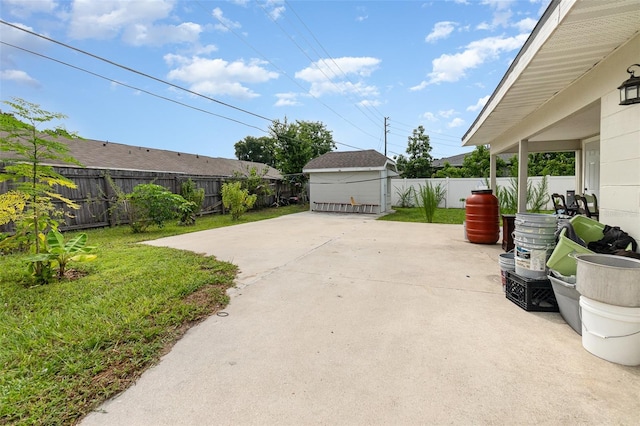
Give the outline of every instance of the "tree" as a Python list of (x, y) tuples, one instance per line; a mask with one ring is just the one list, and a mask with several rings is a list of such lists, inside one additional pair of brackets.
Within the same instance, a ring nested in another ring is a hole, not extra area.
[[(73, 182), (55, 171), (53, 167), (42, 164), (47, 161), (59, 161), (80, 165), (69, 153), (69, 147), (58, 139), (77, 139), (76, 135), (59, 126), (51, 129), (38, 129), (39, 124), (66, 118), (63, 114), (49, 112), (41, 109), (39, 105), (14, 97), (12, 101), (3, 101), (14, 109), (13, 114), (0, 114), (0, 130), (4, 133), (0, 140), (0, 151), (10, 152), (12, 156), (5, 167), (4, 173), (0, 174), (0, 181), (13, 181), (16, 190), (26, 195), (28, 200), (24, 215), (16, 221), (18, 230), (16, 236), (26, 237), (28, 245), (32, 246), (35, 254), (40, 253), (46, 229), (57, 229), (58, 223), (56, 213), (62, 214), (61, 210), (56, 208), (53, 201), (57, 200), (67, 207), (77, 209), (78, 205), (54, 191), (56, 187), (76, 188)], [(38, 280), (42, 275), (42, 262), (35, 264), (35, 275)]]
[(250, 195), (255, 194), (257, 197), (255, 204), (258, 208), (266, 206), (269, 196), (273, 194), (273, 192), (269, 180), (264, 177), (268, 173), (269, 169), (265, 167), (260, 171), (255, 167), (247, 168), (245, 172), (237, 171), (233, 171), (233, 179), (240, 182), (242, 189), (247, 189)]
[(549, 175), (554, 176), (571, 176), (575, 174), (575, 154), (572, 152), (557, 152), (553, 153), (539, 153), (529, 154), (528, 172), (530, 176), (545, 176)]
[(235, 154), (238, 160), (251, 161), (266, 164), (272, 167), (276, 167), (275, 158), (275, 153), (276, 143), (275, 139), (267, 136), (259, 137), (247, 136), (243, 140), (239, 141), (234, 145), (235, 149)]
[(431, 173), (431, 166), (432, 158), (430, 154), (431, 148), (429, 141), (429, 136), (425, 134), (425, 128), (421, 125), (414, 129), (412, 135), (408, 137), (408, 146), (406, 150), (408, 157), (400, 155), (396, 158), (397, 166), (400, 171), (402, 176), (406, 178), (415, 178), (430, 177)]
[(299, 177), (292, 176), (287, 180), (295, 182), (302, 182), (301, 174), (303, 167), (311, 160), (336, 148), (331, 131), (327, 130), (325, 125), (320, 122), (313, 122), (296, 120), (296, 123), (288, 123), (286, 117), (283, 122), (276, 120), (272, 124), (269, 129), (276, 142), (275, 156), (276, 162), (276, 167), (285, 175), (298, 175)]
[[(490, 149), (484, 145), (478, 145), (472, 152), (465, 156), (463, 163), (463, 177), (489, 177), (490, 173)], [(497, 157), (496, 160), (496, 170), (497, 176), (502, 176), (506, 167), (506, 163), (501, 158)]]
[(434, 173), (433, 177), (438, 178), (447, 178), (445, 177), (454, 178), (459, 178), (464, 177), (463, 170), (461, 167), (456, 167), (452, 166), (448, 161), (445, 161), (442, 169), (439, 170)]
[(221, 191), (223, 204), (225, 208), (230, 209), (232, 220), (237, 220), (249, 209), (253, 206), (257, 198), (257, 194), (251, 194), (250, 196), (248, 189), (242, 189), (240, 182), (236, 181), (237, 182), (227, 182), (222, 185)]
[[(555, 176), (571, 176), (575, 174), (575, 156), (573, 152), (560, 152), (556, 153), (532, 153), (528, 155), (528, 176), (544, 176), (548, 175)], [(512, 176), (518, 176), (518, 157), (514, 155), (511, 161), (511, 172)]]

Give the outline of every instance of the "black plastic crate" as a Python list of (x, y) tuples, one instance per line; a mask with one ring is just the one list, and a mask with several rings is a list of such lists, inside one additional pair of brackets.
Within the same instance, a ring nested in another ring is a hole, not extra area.
[(520, 276), (511, 271), (507, 273), (507, 280), (505, 288), (506, 298), (527, 311), (552, 312), (560, 312), (551, 283), (549, 279), (533, 279)]

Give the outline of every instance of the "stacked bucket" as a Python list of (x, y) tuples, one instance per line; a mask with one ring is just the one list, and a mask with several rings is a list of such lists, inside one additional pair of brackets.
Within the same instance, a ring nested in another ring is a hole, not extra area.
[(552, 215), (529, 213), (517, 213), (515, 221), (515, 229), (513, 237), (515, 247), (514, 251), (515, 273), (520, 276), (533, 279), (547, 279), (547, 268), (546, 264), (556, 245), (557, 217)]

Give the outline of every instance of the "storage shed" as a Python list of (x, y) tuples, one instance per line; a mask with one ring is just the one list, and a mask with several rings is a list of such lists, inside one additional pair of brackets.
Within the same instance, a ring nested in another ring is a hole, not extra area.
[(398, 175), (395, 162), (375, 150), (364, 150), (360, 151), (342, 151), (330, 152), (312, 160), (303, 168), (303, 172), (309, 175), (309, 186), (310, 206), (311, 210), (318, 211), (371, 213), (376, 214), (391, 211), (391, 178)]

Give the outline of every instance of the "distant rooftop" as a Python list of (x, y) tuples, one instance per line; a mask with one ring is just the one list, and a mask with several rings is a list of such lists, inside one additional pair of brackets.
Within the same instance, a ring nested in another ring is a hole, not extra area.
[[(61, 139), (60, 142), (64, 142), (70, 149), (70, 154), (84, 166), (88, 168), (129, 170), (180, 173), (196, 175), (228, 177), (233, 175), (234, 171), (245, 172), (255, 166), (259, 172), (267, 167), (268, 171), (265, 177), (272, 179), (281, 179), (282, 175), (279, 171), (264, 164), (233, 159), (211, 157), (193, 154), (128, 145), (117, 143), (87, 139)], [(0, 151), (0, 159), (11, 157), (10, 153)], [(61, 162), (52, 162), (48, 164), (63, 166), (74, 166)]]
[(375, 150), (363, 150), (359, 151), (334, 151), (326, 153), (321, 156), (311, 160), (303, 169), (305, 172), (309, 170), (330, 169), (350, 169), (355, 168), (360, 169), (364, 168), (379, 169), (384, 169), (387, 164), (392, 164), (395, 170), (395, 162)]

